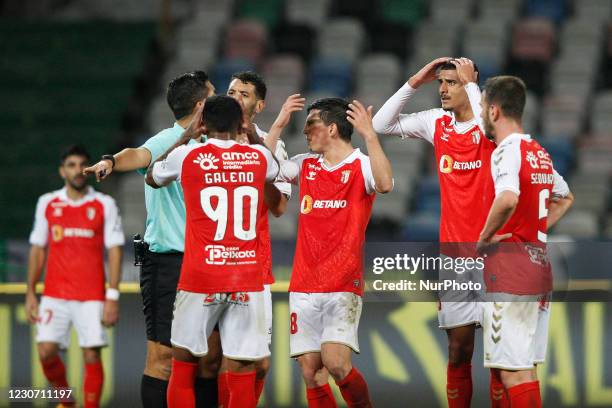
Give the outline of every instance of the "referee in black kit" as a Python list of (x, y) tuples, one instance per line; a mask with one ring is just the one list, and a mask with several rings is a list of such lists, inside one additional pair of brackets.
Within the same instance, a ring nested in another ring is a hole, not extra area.
[[(166, 407), (166, 392), (171, 369), (172, 350), (170, 341), (173, 307), (182, 263), (186, 214), (182, 188), (177, 181), (163, 188), (154, 189), (145, 184), (145, 201), (147, 213), (145, 236), (145, 248), (141, 270), (140, 282), (147, 333), (147, 358), (141, 385), (141, 397), (144, 408)], [(122, 172), (135, 170), (144, 175), (149, 165), (165, 153), (189, 126), (197, 109), (201, 107), (207, 97), (214, 95), (214, 87), (209, 80), (208, 75), (201, 70), (182, 74), (170, 82), (167, 92), (167, 101), (176, 119), (173, 127), (164, 129), (137, 148), (127, 148), (114, 155), (106, 155), (95, 165), (86, 169), (84, 173), (94, 173), (99, 181), (107, 177), (113, 170)], [(196, 407), (217, 407), (217, 386), (215, 362), (220, 360), (220, 341), (218, 331), (214, 331), (209, 340), (209, 353), (202, 362), (196, 381)]]

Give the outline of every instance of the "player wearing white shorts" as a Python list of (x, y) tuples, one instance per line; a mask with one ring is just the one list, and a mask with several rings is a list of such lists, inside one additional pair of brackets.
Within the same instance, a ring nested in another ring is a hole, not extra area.
[[(118, 318), (119, 283), (121, 274), (121, 260), (124, 238), (117, 206), (111, 197), (97, 192), (91, 188), (82, 172), (89, 160), (89, 154), (81, 146), (73, 146), (62, 155), (60, 174), (65, 182), (64, 188), (41, 196), (37, 204), (34, 226), (30, 238), (31, 245), (28, 268), (28, 283), (26, 297), (26, 311), (29, 322), (36, 323), (37, 331), (36, 340), (43, 371), (49, 383), (55, 387), (68, 387), (64, 365), (58, 351), (67, 348), (69, 344), (71, 325), (75, 327), (85, 363), (84, 390), (84, 407), (99, 407), (104, 375), (99, 350), (108, 344), (104, 327), (114, 326)], [(45, 288), (39, 305), (35, 292), (35, 287), (45, 266), (45, 255), (46, 263)], [(105, 290), (104, 253), (105, 247), (108, 251), (109, 271), (109, 288)]]
[[(479, 118), (480, 91), (477, 84), (477, 71), (473, 63), (467, 59), (438, 58), (425, 66), (408, 80), (381, 108), (374, 117), (374, 128), (378, 133), (396, 136), (406, 139), (424, 139), (433, 145), (440, 188), (440, 251), (443, 256), (464, 257), (475, 257), (474, 249), (488, 210), (493, 199), (493, 187), (489, 172), (489, 162), (495, 144), (483, 136), (483, 131)], [(448, 293), (440, 293), (438, 308), (439, 327), (447, 331), (448, 343), (447, 396), (449, 407), (466, 407), (470, 405), (472, 394), (471, 362), (474, 348), (475, 330), (479, 324), (482, 312), (478, 302), (480, 293), (476, 291), (455, 291)], [(434, 80), (438, 80), (441, 108), (434, 109), (403, 115), (402, 110), (421, 86)], [(440, 276), (460, 282), (466, 281), (481, 282), (481, 270), (473, 269), (460, 274), (456, 271), (441, 272)], [(503, 385), (492, 377), (490, 392), (492, 399), (499, 391), (503, 392)]]
[[(261, 259), (264, 287), (265, 319), (268, 335), (268, 343), (271, 348), (272, 336), (272, 302), (271, 285), (275, 282), (272, 270), (272, 258), (268, 215), (270, 211), (275, 217), (279, 217), (285, 212), (291, 193), (291, 184), (284, 182), (278, 182), (273, 184), (266, 184), (264, 208), (257, 222), (257, 231), (259, 243), (258, 252)], [(242, 107), (248, 130), (257, 143), (262, 143), (268, 134), (261, 129), (253, 122), (257, 114), (265, 108), (265, 101), (267, 90), (265, 82), (261, 76), (252, 71), (234, 73), (228, 88), (227, 95), (237, 100)], [(270, 366), (270, 358), (265, 358), (255, 363), (256, 373), (255, 387), (257, 400), (259, 400), (264, 388), (266, 376)], [(226, 407), (228, 400), (227, 373), (226, 362), (222, 361), (218, 376), (219, 380), (219, 404)], [(279, 140), (274, 150), (274, 156), (280, 160), (287, 160), (287, 153), (283, 142)], [(249, 143), (247, 133), (239, 136), (239, 142)]]
[[(208, 353), (207, 338), (218, 323), (224, 356), (228, 359), (229, 408), (256, 406), (254, 362), (269, 356), (264, 312), (262, 271), (257, 252), (258, 245), (256, 224), (263, 207), (264, 183), (275, 179), (279, 171), (279, 164), (264, 146), (238, 144), (235, 140), (242, 118), (242, 110), (238, 102), (226, 95), (208, 98), (203, 108), (199, 110), (190, 126), (172, 148), (149, 168), (145, 181), (155, 189), (177, 179), (183, 187), (187, 217), (185, 239), (185, 252), (175, 305), (171, 337), (173, 348), (172, 372), (168, 389), (168, 407), (193, 407), (195, 403), (193, 383), (197, 368), (197, 358)], [(207, 142), (185, 145), (190, 139), (199, 137), (205, 132), (209, 138)]]
[(497, 145), (491, 160), (491, 173), (496, 195), (478, 243), (479, 250), (487, 253), (491, 244), (498, 244), (494, 252), (489, 253), (485, 263), (485, 281), (490, 302), (484, 303), (483, 320), (484, 366), (495, 369), (508, 393), (512, 408), (541, 407), (541, 398), (535, 365), (544, 361), (547, 339), (549, 294), (552, 289), (552, 275), (546, 249), (547, 232), (563, 215), (572, 204), (573, 197), (562, 177), (555, 171), (549, 154), (534, 140), (522, 131), (522, 115), (525, 104), (525, 85), (519, 78), (508, 76), (492, 77), (487, 81), (482, 99), (482, 117), (487, 137), (494, 139)]
[[(304, 131), (311, 153), (297, 156), (291, 159), (299, 165), (299, 175), (290, 181), (299, 185), (301, 202), (298, 229), (298, 236), (290, 285), (290, 354), (298, 360), (307, 389), (308, 404), (312, 407), (336, 406), (328, 381), (328, 372), (333, 377), (349, 407), (368, 407), (372, 405), (365, 379), (352, 364), (352, 352), (359, 352), (358, 328), (362, 305), (363, 283), (363, 249), (365, 234), (376, 192), (383, 193), (391, 191), (393, 184), (391, 166), (383, 151), (371, 122), (371, 106), (367, 109), (356, 100), (351, 104), (339, 98), (327, 98), (316, 101), (309, 107)], [(275, 124), (288, 124), (291, 109), (299, 100), (299, 95), (292, 95), (288, 99)], [(351, 143), (353, 128), (365, 139), (369, 157), (354, 148)], [(278, 128), (272, 127), (267, 141), (273, 145)]]

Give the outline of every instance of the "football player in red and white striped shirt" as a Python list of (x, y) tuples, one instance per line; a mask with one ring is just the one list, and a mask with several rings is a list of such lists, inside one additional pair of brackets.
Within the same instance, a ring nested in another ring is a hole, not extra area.
[[(271, 347), (272, 337), (272, 301), (271, 286), (275, 281), (272, 269), (272, 253), (268, 213), (272, 213), (275, 217), (279, 217), (286, 211), (287, 203), (291, 196), (291, 184), (284, 182), (277, 182), (273, 184), (267, 183), (265, 187), (265, 196), (264, 207), (257, 224), (259, 244), (258, 254), (261, 260), (264, 277), (265, 321), (268, 328), (268, 343)], [(264, 110), (267, 91), (266, 83), (260, 75), (252, 71), (234, 73), (226, 94), (237, 100), (243, 108), (244, 120), (243, 126), (247, 127), (251, 133), (259, 139), (257, 142), (265, 142), (268, 134), (257, 126), (254, 122), (256, 115)], [(268, 357), (255, 363), (256, 377), (255, 386), (256, 398), (259, 399), (263, 391), (266, 376), (270, 366), (270, 358)], [(227, 374), (225, 360), (221, 365), (219, 376), (219, 401), (221, 405), (226, 405), (228, 396), (227, 387)], [(283, 140), (278, 140), (273, 151), (276, 158), (280, 160), (287, 160), (287, 154)], [(248, 144), (248, 136), (243, 134), (244, 142)], [(299, 109), (303, 108), (304, 101), (302, 97)]]
[[(86, 178), (82, 173), (89, 161), (89, 154), (81, 146), (74, 146), (63, 155), (59, 172), (65, 182), (64, 188), (41, 196), (37, 204), (34, 226), (30, 236), (31, 247), (29, 256), (26, 301), (27, 320), (37, 325), (37, 346), (44, 373), (49, 383), (55, 387), (68, 387), (64, 365), (59, 355), (59, 349), (68, 347), (71, 325), (75, 326), (85, 362), (84, 393), (84, 407), (99, 407), (104, 376), (99, 350), (108, 344), (104, 326), (113, 326), (118, 320), (118, 287), (121, 275), (121, 261), (124, 238), (119, 213), (115, 202), (110, 196), (97, 192), (87, 184)], [(46, 266), (45, 288), (39, 305), (35, 293), (35, 286)], [(105, 290), (104, 253), (105, 247), (108, 251), (109, 271), (109, 288)]]
[[(480, 118), (480, 91), (476, 82), (477, 76), (473, 62), (465, 58), (453, 59), (444, 57), (434, 60), (415, 74), (383, 105), (374, 117), (374, 127), (378, 133), (398, 136), (404, 139), (423, 139), (433, 144), (440, 186), (440, 231), (441, 253), (446, 256), (452, 256), (455, 251), (473, 251), (493, 198), (493, 184), (489, 174), (490, 156), (496, 145), (484, 136)], [(453, 294), (451, 302), (448, 296), (442, 296), (438, 312), (439, 328), (446, 330), (448, 338), (447, 399), (450, 408), (462, 408), (470, 405), (472, 394), (471, 362), (474, 348), (475, 328), (480, 322), (481, 310), (479, 302), (480, 293), (472, 290)], [(439, 81), (440, 108), (408, 114), (401, 114), (404, 107), (421, 86), (435, 80)], [(507, 404), (502, 385), (493, 375), (490, 390), (492, 404), (500, 408)], [(480, 282), (482, 274), (481, 270), (474, 269), (467, 272), (454, 274), (453, 278)]]
[[(224, 356), (228, 359), (229, 408), (256, 407), (254, 362), (269, 356), (266, 329), (263, 324), (263, 275), (258, 254), (257, 222), (263, 208), (264, 183), (275, 179), (280, 169), (279, 164), (265, 146), (238, 144), (235, 140), (243, 116), (239, 103), (227, 96), (210, 97), (189, 128), (171, 150), (148, 169), (146, 182), (155, 189), (177, 179), (183, 187), (187, 217), (185, 240), (185, 253), (179, 282), (172, 327), (173, 363), (168, 392), (168, 407), (193, 407), (195, 403), (193, 383), (197, 368), (196, 359), (208, 353), (207, 338), (218, 323)], [(210, 138), (204, 143), (185, 145), (190, 139), (199, 137), (204, 132)]]
[(483, 304), (484, 365), (496, 371), (507, 390), (512, 408), (527, 408), (542, 407), (536, 365), (544, 361), (548, 333), (549, 293), (552, 289), (552, 276), (546, 250), (547, 231), (562, 217), (572, 204), (573, 196), (563, 178), (555, 171), (549, 154), (534, 140), (523, 132), (521, 121), (526, 97), (525, 85), (519, 78), (510, 76), (492, 77), (487, 81), (482, 99), (482, 116), (487, 137), (494, 138), (497, 146), (493, 154), (490, 168), (496, 195), (478, 243), (479, 250), (485, 250), (491, 244), (501, 242), (495, 252), (488, 256), (485, 265), (487, 296), (491, 301)]
[[(301, 205), (298, 226), (298, 236), (290, 286), (290, 354), (298, 359), (306, 386), (309, 407), (335, 407), (336, 403), (328, 383), (328, 372), (333, 377), (349, 407), (368, 407), (372, 406), (367, 385), (362, 375), (352, 364), (352, 351), (359, 353), (358, 330), (364, 285), (363, 276), (363, 253), (366, 230), (376, 193), (386, 193), (392, 190), (393, 183), (391, 166), (372, 127), (372, 107), (366, 108), (356, 100), (351, 104), (339, 98), (326, 98), (309, 105), (304, 131), (311, 153), (299, 155), (290, 160), (299, 164), (299, 175), (291, 181), (299, 185)], [(298, 99), (298, 95), (292, 95), (287, 101), (275, 124), (285, 123)], [(364, 138), (369, 156), (354, 148), (351, 143), (353, 128)], [(272, 126), (270, 137), (276, 137), (277, 126)]]

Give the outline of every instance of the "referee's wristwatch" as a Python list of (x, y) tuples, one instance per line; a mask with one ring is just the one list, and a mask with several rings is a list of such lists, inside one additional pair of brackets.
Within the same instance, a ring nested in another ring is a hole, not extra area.
[(111, 163), (111, 168), (114, 169), (116, 161), (115, 160), (114, 156), (111, 154), (106, 154), (101, 157), (102, 160), (109, 160)]

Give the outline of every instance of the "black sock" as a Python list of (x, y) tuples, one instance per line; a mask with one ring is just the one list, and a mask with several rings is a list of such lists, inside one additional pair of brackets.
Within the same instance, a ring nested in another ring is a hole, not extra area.
[(166, 396), (168, 384), (168, 381), (163, 380), (145, 375), (143, 375), (141, 382), (141, 399), (143, 408), (167, 408), (167, 401)]
[(208, 379), (200, 377), (196, 377), (195, 382), (195, 394), (196, 408), (216, 408), (218, 405), (218, 391), (217, 378)]

